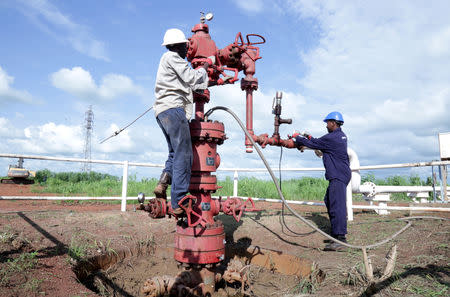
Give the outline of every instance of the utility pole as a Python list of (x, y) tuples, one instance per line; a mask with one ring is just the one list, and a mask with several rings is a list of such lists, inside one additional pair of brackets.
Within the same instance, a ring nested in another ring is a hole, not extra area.
[[(94, 115), (92, 109), (92, 105), (90, 105), (88, 109), (85, 113), (85, 117), (84, 128), (85, 132), (84, 153), (84, 157), (85, 159), (90, 161), (91, 159), (91, 138), (93, 129), (93, 125)], [(90, 172), (91, 170), (91, 163), (89, 162), (85, 162), (87, 163), (83, 163), (82, 171), (85, 172)]]

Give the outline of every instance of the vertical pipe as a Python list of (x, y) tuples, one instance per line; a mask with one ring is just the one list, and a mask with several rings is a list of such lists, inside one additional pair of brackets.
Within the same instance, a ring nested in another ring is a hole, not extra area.
[(203, 121), (204, 119), (204, 102), (200, 100), (199, 100), (195, 102), (195, 119), (198, 121)]
[(446, 165), (442, 165), (442, 182), (441, 189), (443, 189), (443, 201), (448, 202), (447, 187), (447, 167)]
[[(253, 95), (252, 97), (253, 90), (251, 87), (247, 87), (246, 90), (246, 127), (250, 134), (252, 135), (254, 134), (253, 127)], [(245, 140), (246, 152), (249, 153), (253, 152), (253, 148), (251, 143), (247, 136), (246, 136)]]
[(439, 165), (439, 169), (440, 185), (440, 195), (441, 193), (440, 197), (441, 201), (445, 201), (444, 198), (444, 187), (443, 170), (443, 165)]
[(433, 203), (436, 203), (436, 173), (434, 171), (434, 166), (430, 166), (432, 167), (432, 179), (433, 195)]
[(352, 194), (352, 181), (349, 181), (351, 182), (347, 185), (346, 192), (346, 198), (347, 216), (347, 220), (349, 221), (353, 221), (353, 213)]
[(126, 211), (126, 204), (127, 192), (128, 174), (128, 161), (124, 161), (123, 168), (122, 188), (122, 196), (121, 207), (121, 211), (124, 212)]
[(237, 197), (238, 195), (238, 173), (236, 169), (234, 173), (233, 184), (233, 197)]

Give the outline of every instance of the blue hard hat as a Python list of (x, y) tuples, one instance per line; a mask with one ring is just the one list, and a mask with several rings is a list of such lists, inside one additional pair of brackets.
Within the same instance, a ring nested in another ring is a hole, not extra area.
[(344, 121), (343, 117), (341, 113), (336, 111), (333, 111), (327, 115), (323, 121), (326, 122), (329, 120), (334, 120), (338, 122), (344, 123)]

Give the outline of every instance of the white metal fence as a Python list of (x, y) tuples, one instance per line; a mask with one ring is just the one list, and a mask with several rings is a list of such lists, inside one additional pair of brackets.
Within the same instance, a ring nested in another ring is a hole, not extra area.
[[(121, 211), (126, 211), (126, 201), (137, 199), (137, 197), (127, 197), (128, 175), (128, 170), (129, 166), (142, 167), (150, 167), (163, 168), (165, 165), (149, 163), (141, 163), (125, 161), (93, 160), (74, 158), (68, 158), (28, 155), (10, 154), (0, 153), (0, 157), (5, 158), (17, 158), (41, 160), (84, 163), (119, 165), (123, 166), (122, 185), (122, 193), (121, 197), (86, 197), (26, 196), (0, 196), (0, 199), (35, 199), (58, 200), (121, 200)], [(352, 187), (350, 182), (347, 191), (347, 199), (348, 219), (353, 221), (353, 209), (374, 209), (379, 211), (398, 210), (418, 210), (441, 211), (449, 211), (450, 208), (444, 207), (409, 207), (387, 206), (387, 203), (381, 202), (378, 206), (372, 205), (353, 205), (352, 196)], [(396, 192), (419, 193), (441, 190), (441, 187), (425, 187), (421, 186), (417, 187), (411, 186), (405, 187), (383, 186), (376, 186), (375, 191), (371, 185), (361, 185), (358, 190), (353, 192), (365, 194), (368, 191), (374, 193), (392, 193)], [(450, 161), (434, 161), (430, 162), (406, 163), (354, 167), (351, 171), (384, 169), (393, 168), (424, 167), (427, 166), (445, 166), (450, 165)], [(223, 171), (234, 172), (233, 196), (238, 198), (238, 172), (266, 172), (267, 168), (219, 168), (218, 171)], [(283, 172), (295, 172), (324, 171), (323, 167), (315, 168), (284, 168), (280, 170)], [(289, 201), (289, 203), (308, 205), (325, 205), (322, 203), (312, 202), (308, 201)], [(254, 198), (257, 200), (276, 202), (281, 202), (281, 200), (262, 198)], [(446, 193), (450, 188), (442, 187)], [(442, 179), (441, 184), (447, 184)], [(279, 169), (273, 169), (275, 172)]]

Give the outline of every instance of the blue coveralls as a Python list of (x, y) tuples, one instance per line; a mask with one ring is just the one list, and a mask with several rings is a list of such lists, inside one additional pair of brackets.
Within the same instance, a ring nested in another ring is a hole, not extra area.
[(330, 220), (333, 237), (345, 236), (347, 233), (347, 221), (346, 198), (346, 188), (351, 178), (351, 172), (347, 150), (347, 137), (339, 127), (337, 129), (319, 138), (313, 138), (309, 139), (298, 136), (296, 138), (296, 146), (305, 146), (312, 149), (321, 150), (323, 154), (323, 162), (325, 169), (325, 177), (329, 183), (324, 199)]
[(167, 141), (169, 153), (165, 165), (164, 171), (168, 172), (172, 178), (171, 195), (171, 204), (173, 209), (179, 208), (178, 203), (187, 193), (189, 188), (193, 158), (193, 157), (189, 125), (186, 116), (184, 109), (179, 107), (180, 108), (172, 108), (162, 112), (157, 117), (157, 122), (161, 129)]

